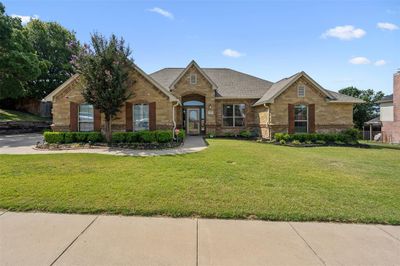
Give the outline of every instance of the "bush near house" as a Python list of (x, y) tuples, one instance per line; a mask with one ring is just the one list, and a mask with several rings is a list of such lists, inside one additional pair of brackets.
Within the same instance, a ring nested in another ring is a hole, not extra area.
[(303, 143), (310, 142), (319, 144), (322, 143), (340, 143), (347, 144), (358, 143), (358, 139), (359, 131), (356, 129), (348, 129), (338, 133), (325, 133), (297, 134), (277, 133), (274, 135), (275, 141), (280, 143), (295, 142)]
[(47, 143), (52, 144), (56, 144), (73, 143), (77, 142), (78, 143), (89, 143), (87, 142), (96, 143), (102, 142), (105, 140), (104, 139), (100, 132), (45, 132), (44, 134), (44, 138)]
[[(112, 134), (112, 142), (115, 143), (165, 143), (172, 142), (173, 140), (173, 135), (171, 130), (160, 130), (152, 131), (142, 130), (144, 131), (130, 132), (116, 132)], [(180, 139), (183, 139), (184, 135), (183, 137)]]

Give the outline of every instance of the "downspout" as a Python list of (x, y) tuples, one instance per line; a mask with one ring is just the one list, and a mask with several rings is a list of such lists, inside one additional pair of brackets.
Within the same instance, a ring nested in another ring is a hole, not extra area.
[(172, 111), (173, 127), (173, 139), (176, 140), (175, 132), (176, 128), (175, 113), (175, 107), (179, 105), (180, 105), (179, 101), (177, 102), (172, 107)]

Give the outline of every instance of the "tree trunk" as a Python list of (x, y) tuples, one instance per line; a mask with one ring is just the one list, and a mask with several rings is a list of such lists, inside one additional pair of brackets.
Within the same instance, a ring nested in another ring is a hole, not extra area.
[(112, 130), (111, 126), (112, 118), (107, 116), (105, 118), (106, 121), (105, 126), (105, 136), (107, 143), (111, 143), (112, 139)]

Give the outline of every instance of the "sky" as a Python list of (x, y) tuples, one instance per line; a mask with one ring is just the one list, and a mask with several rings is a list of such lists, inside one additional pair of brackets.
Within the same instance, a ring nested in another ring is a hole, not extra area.
[(45, 21), (56, 21), (68, 29), (75, 31), (78, 39), (83, 43), (89, 42), (91, 33), (98, 32), (106, 36), (113, 33), (124, 38), (133, 51), (132, 56), (136, 64), (146, 72), (151, 73), (166, 67), (186, 67), (193, 58), (202, 67), (221, 67), (230, 68), (274, 82), (303, 70), (325, 88), (336, 91), (347, 86), (355, 86), (361, 89), (380, 90), (389, 95), (393, 88), (393, 75), (400, 67), (400, 1), (220, 1), (105, 1), (85, 0), (77, 1), (1, 0), (5, 6), (7, 15), (20, 16), (24, 24), (31, 19), (38, 18)]

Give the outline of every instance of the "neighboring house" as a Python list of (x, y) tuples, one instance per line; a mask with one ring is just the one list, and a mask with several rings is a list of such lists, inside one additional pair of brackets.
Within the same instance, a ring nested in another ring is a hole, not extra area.
[[(277, 132), (301, 133), (306, 132), (334, 132), (353, 127), (353, 104), (362, 102), (361, 100), (324, 89), (303, 71), (275, 83), (230, 69), (224, 68), (202, 68), (193, 60), (186, 68), (165, 68), (149, 75), (135, 65), (132, 70), (131, 77), (136, 81), (131, 89), (133, 97), (128, 100), (113, 121), (113, 130), (120, 131), (167, 129), (185, 129), (188, 134), (237, 134), (245, 130), (251, 131), (269, 140)], [(99, 131), (104, 125), (104, 117), (90, 105), (86, 104), (81, 94), (84, 85), (79, 76), (75, 75), (68, 80), (43, 100), (53, 102), (53, 123), (52, 127), (54, 131)]]
[(386, 96), (379, 101), (380, 105), (380, 120), (382, 124), (382, 141), (390, 143), (400, 143), (400, 71), (394, 74), (393, 83), (393, 95)]

